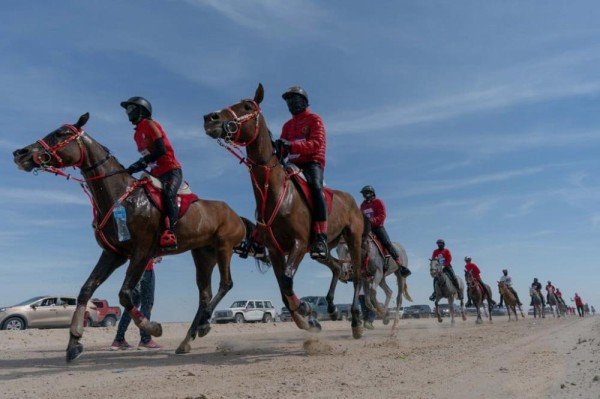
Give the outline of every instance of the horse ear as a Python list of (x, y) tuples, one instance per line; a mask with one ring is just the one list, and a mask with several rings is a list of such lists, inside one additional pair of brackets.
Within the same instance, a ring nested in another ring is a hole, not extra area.
[(89, 112), (86, 112), (86, 113), (80, 116), (79, 119), (74, 125), (76, 128), (80, 129), (86, 124), (89, 119)]
[(259, 84), (255, 92), (254, 101), (259, 104), (261, 103), (264, 98), (264, 89), (262, 83), (259, 83)]

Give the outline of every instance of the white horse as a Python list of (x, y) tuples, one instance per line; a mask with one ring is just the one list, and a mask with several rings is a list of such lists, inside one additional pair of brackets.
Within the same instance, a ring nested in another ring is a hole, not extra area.
[(544, 309), (544, 307), (542, 303), (542, 299), (540, 294), (535, 288), (531, 287), (530, 288), (530, 295), (532, 299), (534, 314), (534, 318), (538, 317), (541, 318), (545, 318)]
[[(387, 311), (393, 292), (386, 282), (385, 277), (392, 274), (396, 275), (398, 290), (395, 312), (395, 320), (399, 319), (399, 310), (402, 305), (402, 297), (411, 302), (413, 301), (408, 291), (408, 286), (405, 278), (400, 275), (399, 269), (399, 265), (391, 258), (386, 259), (381, 253), (371, 236), (366, 241), (366, 245), (363, 249), (365, 253), (362, 258), (369, 260), (364, 267), (362, 282), (365, 294), (365, 303), (368, 309), (376, 311), (382, 319), (384, 324), (389, 324), (389, 316)], [(347, 245), (342, 240), (337, 245), (336, 250), (339, 260), (343, 266), (343, 273), (347, 275), (352, 275), (352, 270), (355, 266), (351, 261)], [(405, 267), (408, 267), (408, 258), (405, 250), (403, 246), (396, 242), (391, 243), (395, 248), (401, 259)], [(385, 301), (383, 307), (379, 307), (379, 303), (376, 298), (377, 287), (381, 287), (386, 295)], [(386, 260), (389, 264), (385, 276), (383, 272), (383, 267)]]
[(443, 272), (443, 268), (437, 259), (432, 259), (430, 262), (430, 274), (434, 281), (435, 293), (435, 311), (439, 322), (443, 322), (439, 309), (439, 300), (443, 298), (447, 298), (451, 319), (451, 324), (455, 324), (454, 317), (454, 301), (457, 297), (460, 301), (460, 308), (462, 319), (466, 321), (466, 317), (464, 307), (464, 290), (465, 286), (463, 281), (460, 277), (456, 276), (459, 287), (458, 291), (447, 273)]

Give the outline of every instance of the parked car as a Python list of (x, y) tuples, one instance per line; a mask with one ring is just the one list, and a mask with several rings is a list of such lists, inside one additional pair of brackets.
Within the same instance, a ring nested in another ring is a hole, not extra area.
[[(12, 306), (0, 308), (0, 329), (5, 330), (23, 330), (29, 328), (62, 328), (69, 327), (77, 304), (77, 298), (70, 296), (37, 296)], [(95, 305), (89, 300), (84, 317), (86, 325), (94, 324), (94, 317), (97, 317), (97, 311)]]
[(119, 319), (121, 315), (121, 308), (118, 306), (109, 306), (108, 301), (104, 299), (95, 298), (91, 300), (97, 309), (97, 316), (92, 325), (93, 326), (102, 326), (106, 327), (115, 325)]
[(267, 323), (276, 319), (277, 313), (270, 300), (241, 300), (239, 301), (235, 301), (227, 310), (217, 310), (213, 312), (212, 322), (219, 323), (237, 322), (235, 323), (254, 322), (260, 321)]
[(420, 305), (412, 305), (405, 307), (403, 312), (402, 319), (413, 318), (428, 318), (432, 316), (432, 310), (429, 304), (422, 304)]
[(290, 311), (285, 306), (281, 308), (281, 311), (279, 315), (279, 320), (283, 322), (292, 320)]
[[(442, 303), (438, 304), (441, 316), (444, 317), (450, 317), (450, 309), (449, 304), (445, 303)], [(455, 303), (453, 307), (455, 316), (460, 315), (461, 313), (460, 309), (460, 305), (459, 305)], [(435, 313), (435, 310), (432, 311)]]
[[(311, 307), (314, 317), (318, 320), (331, 320), (330, 316), (327, 309), (328, 305), (325, 296), (307, 296), (300, 298), (301, 301), (308, 303)], [(337, 320), (348, 320), (351, 316), (351, 304), (336, 304), (337, 312)]]

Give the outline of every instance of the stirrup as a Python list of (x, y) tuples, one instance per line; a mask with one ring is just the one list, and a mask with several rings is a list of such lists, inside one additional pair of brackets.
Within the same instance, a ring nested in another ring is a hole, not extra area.
[(328, 256), (328, 249), (326, 243), (320, 240), (316, 240), (313, 244), (310, 251), (310, 256), (312, 259), (319, 260), (323, 260), (327, 258)]
[(173, 231), (171, 230), (165, 230), (162, 234), (160, 238), (160, 247), (165, 250), (169, 251), (176, 250), (177, 248), (177, 239)]

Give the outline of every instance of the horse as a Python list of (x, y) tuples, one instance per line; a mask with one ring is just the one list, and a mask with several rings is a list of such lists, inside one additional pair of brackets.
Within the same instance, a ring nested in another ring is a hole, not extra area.
[[(188, 209), (181, 217), (177, 226), (178, 248), (167, 253), (159, 249), (159, 234), (164, 217), (146, 192), (150, 183), (149, 179), (138, 180), (132, 177), (109, 150), (82, 129), (90, 117), (86, 112), (73, 125), (67, 124), (61, 126), (34, 143), (13, 152), (14, 160), (19, 169), (29, 172), (39, 170), (58, 174), (79, 182), (93, 204), (95, 237), (102, 250), (98, 261), (80, 290), (77, 300), (77, 307), (70, 324), (68, 345), (66, 351), (66, 362), (71, 362), (78, 358), (83, 351), (82, 339), (86, 304), (95, 291), (118, 268), (130, 260), (119, 295), (120, 304), (128, 311), (137, 326), (154, 336), (162, 336), (162, 327), (160, 323), (147, 320), (132, 301), (132, 292), (150, 260), (157, 255), (171, 255), (191, 251), (196, 270), (196, 282), (199, 293), (199, 306), (186, 336), (177, 349), (175, 353), (190, 353), (190, 340), (208, 334), (213, 310), (233, 285), (230, 270), (230, 262), (234, 249), (245, 237), (245, 222), (225, 202), (200, 199), (191, 202)], [(112, 214), (116, 204), (122, 204), (127, 214), (126, 222), (131, 236), (129, 240), (120, 242), (117, 233), (117, 220)], [(212, 295), (211, 278), (215, 265), (219, 265), (220, 281), (217, 295)], [(61, 170), (70, 166), (79, 168), (83, 179), (68, 175)]]
[(506, 284), (504, 281), (498, 281), (498, 288), (500, 293), (503, 297), (507, 308), (508, 318), (509, 316), (509, 323), (511, 320), (511, 310), (515, 317), (515, 321), (518, 321), (518, 316), (516, 311), (517, 305), (522, 317), (525, 317), (520, 305), (518, 305), (517, 299), (510, 288)]
[(548, 292), (547, 299), (547, 303), (550, 308), (553, 317), (561, 318), (561, 313), (564, 317), (564, 313), (562, 313), (562, 310), (559, 302), (556, 296), (553, 292), (549, 291)]
[(541, 294), (534, 288), (530, 286), (530, 295), (532, 299), (533, 308), (534, 314), (534, 318), (545, 318), (544, 309), (542, 302)]
[[(300, 172), (290, 170), (279, 158), (260, 106), (264, 96), (264, 87), (259, 84), (252, 99), (245, 99), (226, 108), (204, 115), (204, 132), (234, 155), (249, 169), (256, 205), (256, 213), (259, 238), (269, 250), (272, 265), (279, 287), (283, 302), (290, 311), (293, 319), (300, 329), (316, 332), (321, 330), (320, 324), (311, 316), (310, 305), (299, 300), (293, 289), (293, 278), (308, 248), (312, 228), (310, 207), (306, 204), (311, 200), (303, 195), (300, 186), (295, 178)], [(333, 190), (331, 209), (328, 215), (328, 247), (333, 249), (343, 237), (348, 246), (353, 265), (360, 264), (364, 225), (363, 216), (353, 196), (346, 192)], [(332, 278), (327, 296), (328, 310), (331, 318), (335, 320), (337, 313), (334, 301), (334, 293), (342, 268), (338, 260), (329, 255), (325, 260), (317, 260), (332, 270)], [(353, 277), (354, 295), (351, 309), (353, 338), (359, 339), (363, 332), (359, 317), (358, 284), (361, 278), (359, 269), (355, 268)]]
[[(370, 236), (367, 241), (367, 245), (363, 248), (366, 252), (365, 260), (368, 260), (367, 264), (362, 266), (363, 279), (362, 282), (365, 294), (365, 300), (367, 307), (372, 310), (375, 309), (385, 325), (389, 324), (389, 315), (387, 311), (393, 292), (386, 282), (386, 277), (393, 274), (396, 278), (398, 288), (398, 292), (396, 300), (395, 319), (399, 318), (399, 310), (402, 305), (402, 297), (412, 302), (408, 289), (406, 278), (401, 276), (399, 270), (399, 266), (391, 257), (384, 257), (374, 241), (374, 237)], [(356, 268), (350, 258), (348, 247), (344, 241), (340, 241), (336, 248), (337, 255), (341, 263), (345, 266), (347, 266), (350, 273)], [(404, 266), (408, 266), (408, 258), (404, 248), (400, 243), (394, 242), (392, 243), (400, 257)], [(377, 287), (381, 287), (384, 291), (386, 298), (382, 308), (376, 298), (376, 291)], [(385, 262), (388, 262), (388, 268), (384, 276), (383, 267)], [(367, 291), (370, 295), (366, 295)]]
[(443, 322), (439, 309), (439, 301), (443, 298), (447, 298), (449, 310), (451, 317), (451, 324), (455, 324), (454, 317), (454, 301), (457, 297), (460, 301), (460, 306), (462, 321), (466, 320), (466, 317), (464, 307), (464, 282), (461, 277), (456, 276), (459, 287), (457, 290), (447, 273), (443, 272), (443, 268), (437, 259), (430, 259), (430, 274), (434, 281), (435, 301), (435, 311), (439, 322)]
[(481, 310), (484, 300), (487, 301), (487, 309), (488, 317), (491, 324), (492, 320), (492, 310), (493, 304), (491, 290), (488, 284), (483, 284), (484, 288), (475, 278), (470, 270), (466, 272), (466, 276), (468, 291), (472, 301), (475, 306), (477, 310), (477, 317), (476, 324), (482, 324)]

